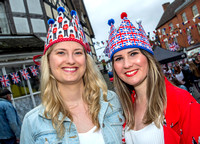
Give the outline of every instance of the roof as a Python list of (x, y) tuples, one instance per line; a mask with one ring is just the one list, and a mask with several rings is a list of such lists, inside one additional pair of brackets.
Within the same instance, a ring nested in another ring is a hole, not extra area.
[(154, 55), (157, 61), (158, 61), (162, 64), (164, 64), (175, 61), (177, 60), (186, 58), (188, 56), (183, 52), (175, 52), (164, 49), (158, 46), (156, 46), (154, 50)]
[(162, 16), (156, 28), (157, 29), (169, 21), (176, 16), (175, 12), (178, 7), (182, 5), (185, 1), (186, 0), (174, 0), (174, 2), (173, 2), (167, 7)]

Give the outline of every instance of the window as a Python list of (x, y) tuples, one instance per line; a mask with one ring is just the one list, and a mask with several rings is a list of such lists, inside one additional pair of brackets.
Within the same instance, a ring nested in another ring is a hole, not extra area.
[(165, 30), (165, 28), (163, 28), (162, 31), (162, 35), (166, 35)]
[(188, 44), (190, 45), (194, 43), (194, 41), (191, 34), (191, 31), (188, 27), (187, 32), (187, 36)]
[(198, 11), (197, 6), (195, 4), (192, 8), (192, 10), (194, 17), (198, 15), (199, 14)]
[(4, 3), (0, 2), (0, 34), (10, 34), (10, 32), (7, 19), (5, 11)]
[(169, 50), (169, 46), (168, 41), (165, 41), (165, 45), (167, 50)]
[(197, 28), (200, 36), (200, 22), (198, 25), (197, 23)]
[(173, 39), (173, 43), (174, 41), (177, 45), (178, 43), (177, 38), (175, 36)]
[(172, 23), (169, 24), (170, 30), (171, 33), (174, 29), (174, 28)]
[[(8, 77), (10, 85), (11, 90), (13, 94), (13, 98), (17, 98), (18, 97), (30, 95), (30, 88), (28, 83), (30, 83), (33, 93), (39, 91), (39, 85), (40, 83), (39, 78), (40, 76), (39, 71), (37, 66), (31, 65), (26, 65), (26, 69), (29, 74), (30, 78), (27, 80), (25, 80), (20, 72), (20, 70), (24, 70), (24, 69), (23, 65), (15, 65), (13, 66), (5, 67), (6, 74)], [(14, 82), (12, 79), (13, 72), (15, 74), (18, 74), (14, 76), (18, 76), (20, 77), (16, 80), (20, 80), (19, 82), (15, 83)], [(34, 67), (38, 72), (38, 73), (35, 77), (31, 71), (31, 66), (35, 66)], [(4, 75), (1, 72), (1, 68), (0, 70), (0, 76)]]
[(186, 23), (188, 21), (186, 15), (185, 11), (182, 15), (183, 22)]

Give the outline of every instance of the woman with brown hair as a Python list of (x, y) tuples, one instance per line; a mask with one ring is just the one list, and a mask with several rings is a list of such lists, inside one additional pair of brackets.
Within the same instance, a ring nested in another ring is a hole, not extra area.
[(114, 27), (114, 21), (112, 18), (108, 23), (111, 27), (107, 48), (108, 54), (112, 62), (114, 79), (113, 80), (114, 86), (118, 95), (119, 95), (126, 121), (124, 125), (125, 134), (124, 141), (128, 144), (192, 144), (192, 142), (197, 143), (200, 135), (200, 106), (192, 96), (188, 92), (173, 85), (165, 78), (160, 67), (160, 65), (156, 60), (153, 55), (154, 54), (147, 37), (141, 25), (141, 22), (138, 22), (139, 28), (137, 29), (128, 19), (126, 13), (122, 13), (121, 17), (122, 19), (122, 23), (117, 31)]

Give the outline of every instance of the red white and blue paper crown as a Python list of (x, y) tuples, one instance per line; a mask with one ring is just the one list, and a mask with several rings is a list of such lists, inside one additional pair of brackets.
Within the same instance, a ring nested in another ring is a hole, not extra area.
[(141, 24), (141, 20), (139, 23), (138, 21), (139, 29), (138, 29), (127, 19), (127, 15), (124, 11), (121, 15), (122, 22), (118, 30), (115, 29), (114, 24), (114, 20), (112, 19), (109, 20), (108, 23), (111, 26), (108, 40), (108, 44), (104, 51), (105, 54), (112, 60), (113, 55), (117, 52), (124, 49), (131, 48), (137, 48), (145, 50), (152, 54), (153, 54), (153, 51), (151, 47), (146, 34)]
[[(45, 54), (49, 47), (56, 43), (66, 41), (74, 41), (79, 43), (85, 48), (86, 52), (90, 52), (90, 48), (85, 35), (83, 29), (81, 25), (77, 14), (76, 11), (72, 10), (71, 13), (72, 18), (70, 19), (65, 16), (64, 15), (65, 10), (63, 7), (59, 7), (57, 10), (58, 12), (58, 16), (56, 21), (53, 20), (55, 19), (49, 19), (48, 21), (49, 27), (46, 40), (45, 43), (43, 55)], [(37, 64), (39, 65), (39, 63), (34, 60), (41, 55), (38, 55), (33, 57), (33, 61)]]
[(75, 41), (79, 43), (88, 51), (88, 47), (86, 37), (84, 33), (83, 29), (81, 25), (78, 17), (76, 11), (72, 10), (71, 13), (72, 18), (71, 20), (64, 16), (65, 9), (62, 7), (60, 7), (57, 9), (58, 13), (57, 21), (55, 21), (52, 19), (48, 20), (49, 28), (46, 41), (45, 43), (45, 47), (44, 54), (49, 47), (58, 42), (67, 41)]

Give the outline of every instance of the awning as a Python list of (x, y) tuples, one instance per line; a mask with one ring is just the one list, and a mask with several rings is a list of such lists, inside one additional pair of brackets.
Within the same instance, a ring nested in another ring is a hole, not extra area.
[(154, 50), (154, 55), (157, 60), (158, 61), (162, 64), (164, 64), (178, 60), (182, 59), (187, 58), (187, 57), (186, 53), (182, 52), (175, 52), (164, 49), (158, 46), (156, 46)]

